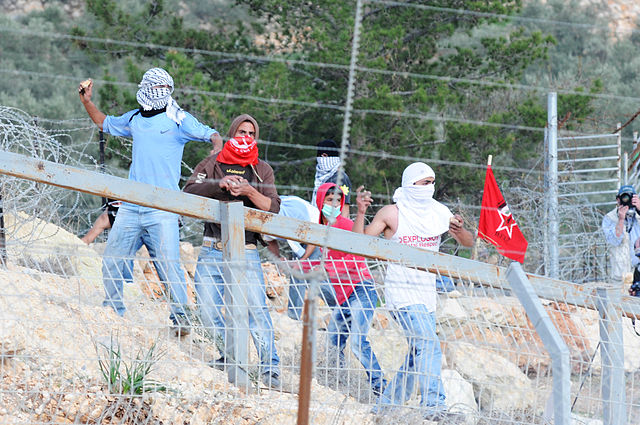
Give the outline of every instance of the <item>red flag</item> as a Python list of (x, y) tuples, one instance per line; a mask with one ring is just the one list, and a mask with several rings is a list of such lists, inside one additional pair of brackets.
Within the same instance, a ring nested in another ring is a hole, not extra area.
[(515, 221), (503, 196), (497, 184), (490, 165), (488, 165), (486, 175), (479, 226), (479, 236), (496, 246), (499, 252), (505, 256), (519, 262), (523, 263), (528, 243), (524, 237)]

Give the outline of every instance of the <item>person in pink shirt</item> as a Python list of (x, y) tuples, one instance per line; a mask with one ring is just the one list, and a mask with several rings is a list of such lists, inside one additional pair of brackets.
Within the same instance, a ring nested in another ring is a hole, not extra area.
[[(335, 292), (335, 300), (328, 302), (332, 308), (331, 319), (327, 329), (330, 345), (338, 349), (340, 367), (345, 367), (344, 349), (350, 336), (350, 349), (365, 369), (372, 390), (375, 395), (381, 395), (386, 383), (377, 358), (367, 338), (368, 333), (378, 299), (373, 280), (363, 257), (331, 249), (326, 249), (325, 269)], [(319, 222), (335, 228), (351, 231), (354, 223), (340, 214), (345, 203), (344, 192), (333, 183), (324, 183), (318, 189), (315, 203), (321, 212)], [(301, 260), (307, 259), (316, 247), (307, 244), (306, 251)], [(307, 263), (313, 266), (319, 265), (319, 261)]]

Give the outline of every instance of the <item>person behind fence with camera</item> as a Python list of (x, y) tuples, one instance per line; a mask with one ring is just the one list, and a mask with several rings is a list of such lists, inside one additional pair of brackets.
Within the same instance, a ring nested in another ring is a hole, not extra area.
[[(332, 296), (323, 293), (323, 298), (331, 308), (331, 315), (327, 330), (330, 348), (337, 349), (337, 364), (343, 369), (346, 365), (344, 350), (349, 339), (351, 351), (364, 367), (373, 393), (377, 396), (381, 394), (386, 384), (380, 365), (367, 337), (378, 299), (373, 280), (364, 257), (327, 248), (324, 266), (333, 290)], [(319, 223), (336, 228), (350, 231), (353, 226), (353, 221), (342, 216), (341, 212), (345, 205), (345, 194), (343, 189), (334, 183), (324, 183), (317, 189), (316, 204), (320, 214)], [(308, 259), (317, 247), (308, 243), (301, 261)], [(304, 269), (319, 266), (319, 261), (301, 262)]]
[[(441, 347), (436, 331), (436, 276), (432, 273), (394, 264), (388, 264), (385, 279), (385, 303), (404, 332), (409, 348), (405, 361), (380, 398), (380, 404), (373, 411), (380, 412), (389, 407), (402, 405), (410, 398), (417, 382), (421, 397), (420, 405), (424, 410), (425, 419), (438, 420), (445, 418), (448, 414), (441, 377)], [(357, 189), (356, 201), (358, 209), (353, 231), (373, 236), (383, 234), (386, 239), (403, 244), (435, 252), (439, 250), (442, 234), (448, 231), (459, 244), (468, 247), (474, 246), (474, 235), (463, 227), (462, 216), (452, 214), (446, 206), (433, 199), (435, 184), (435, 173), (426, 163), (417, 162), (407, 166), (402, 175), (402, 186), (395, 191), (393, 198), (395, 204), (385, 206), (378, 211), (368, 226), (364, 228), (364, 216), (372, 201), (371, 194), (362, 187)]]
[[(244, 206), (274, 213), (279, 213), (281, 201), (276, 190), (273, 170), (266, 162), (258, 158), (259, 125), (251, 115), (243, 114), (233, 120), (228, 133), (229, 140), (225, 143), (221, 152), (209, 156), (199, 163), (183, 189), (186, 192), (226, 202), (235, 201), (243, 202)], [(226, 363), (232, 361), (231, 354), (225, 348), (225, 323), (233, 323), (232, 318), (225, 318), (223, 314), (225, 286), (235, 283), (224, 281), (224, 263), (220, 224), (205, 222), (203, 244), (197, 263), (194, 279), (202, 323), (212, 334), (222, 357), (210, 364), (222, 370)], [(256, 245), (260, 239), (260, 234), (245, 230), (246, 285), (242, 289), (249, 307), (249, 327), (260, 361), (262, 382), (270, 388), (281, 388), (279, 364), (272, 321), (266, 301), (265, 283), (259, 254)]]
[(624, 275), (633, 269), (633, 282), (629, 290), (631, 296), (640, 296), (640, 272), (638, 268), (640, 264), (640, 248), (640, 236), (640, 216), (637, 212), (640, 208), (640, 200), (632, 185), (622, 185), (618, 191), (616, 198), (616, 207), (603, 216), (602, 227), (609, 250), (611, 277), (613, 284), (622, 284)]
[[(200, 123), (197, 119), (181, 108), (171, 96), (174, 90), (174, 82), (168, 72), (161, 68), (151, 68), (144, 73), (136, 97), (140, 106), (120, 116), (106, 116), (92, 101), (93, 82), (89, 80), (83, 81), (78, 88), (80, 99), (91, 120), (104, 132), (116, 136), (132, 138), (132, 160), (129, 171), (129, 180), (178, 191), (184, 145), (191, 140), (211, 142), (216, 150), (222, 146), (222, 140), (216, 130)], [(123, 277), (126, 260), (135, 254), (136, 244), (143, 238), (160, 278), (164, 283), (171, 306), (170, 318), (173, 331), (177, 336), (189, 334), (190, 328), (187, 313), (188, 297), (184, 274), (180, 265), (178, 215), (168, 212), (124, 202), (121, 206), (109, 234), (103, 258), (103, 280), (106, 296), (102, 305), (112, 307), (121, 317), (126, 311), (123, 299)]]

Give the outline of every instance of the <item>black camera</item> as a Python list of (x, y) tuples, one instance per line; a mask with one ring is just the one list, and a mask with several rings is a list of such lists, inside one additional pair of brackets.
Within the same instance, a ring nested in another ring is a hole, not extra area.
[(628, 193), (622, 193), (619, 197), (621, 207), (622, 206), (628, 206), (629, 208), (633, 208), (632, 203), (632, 194)]

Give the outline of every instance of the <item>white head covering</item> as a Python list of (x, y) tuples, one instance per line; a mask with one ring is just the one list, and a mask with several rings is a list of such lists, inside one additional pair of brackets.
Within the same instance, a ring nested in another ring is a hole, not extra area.
[[(184, 111), (171, 96), (174, 90), (174, 83), (172, 78), (167, 71), (161, 68), (150, 68), (143, 76), (142, 80), (139, 85), (139, 89), (136, 96), (138, 102), (144, 110), (149, 110), (166, 108), (167, 116), (179, 125), (186, 115)], [(167, 85), (171, 87), (153, 88), (160, 85)]]
[(447, 207), (432, 198), (434, 191), (434, 184), (424, 185), (413, 185), (418, 181), (429, 177), (436, 178), (433, 169), (423, 162), (417, 162), (409, 165), (404, 171), (402, 178), (402, 186), (395, 190), (393, 199), (397, 204), (399, 212), (399, 218), (413, 233), (422, 237), (430, 237), (442, 234), (449, 229), (449, 220), (453, 215)]

